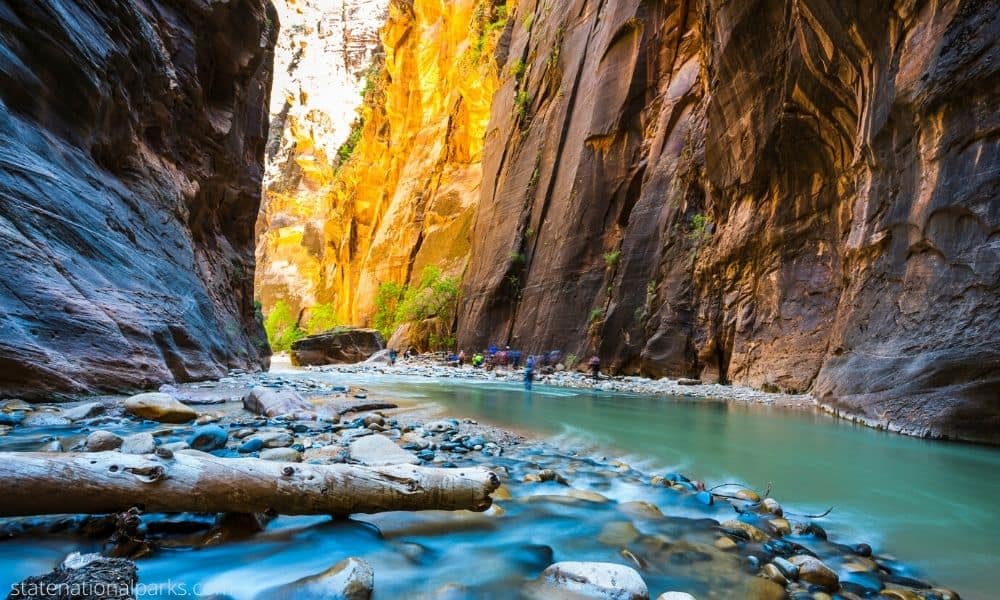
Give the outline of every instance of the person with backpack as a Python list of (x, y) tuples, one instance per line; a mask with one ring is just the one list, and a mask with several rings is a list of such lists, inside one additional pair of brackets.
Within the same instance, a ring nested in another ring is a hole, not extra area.
[(534, 367), (535, 365), (534, 357), (529, 356), (526, 363), (524, 373), (524, 384), (525, 390), (530, 391), (532, 387)]
[(599, 379), (600, 367), (600, 359), (596, 354), (589, 359), (588, 364), (589, 369), (594, 380)]

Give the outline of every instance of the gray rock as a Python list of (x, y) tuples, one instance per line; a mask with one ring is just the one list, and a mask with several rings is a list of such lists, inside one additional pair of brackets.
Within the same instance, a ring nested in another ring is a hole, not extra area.
[(281, 448), (291, 446), (294, 442), (294, 437), (290, 434), (284, 431), (264, 431), (253, 435), (247, 441), (259, 439), (263, 445), (262, 448)]
[(637, 571), (629, 567), (615, 563), (566, 561), (553, 564), (546, 568), (536, 580), (528, 584), (524, 590), (526, 596), (533, 599), (547, 599), (561, 597), (601, 600), (648, 600), (649, 596), (648, 588)]
[(673, 591), (669, 591), (659, 595), (656, 600), (697, 600), (694, 596), (688, 593), (682, 592)]
[(103, 404), (96, 402), (90, 402), (74, 407), (62, 411), (61, 416), (74, 421), (95, 417), (105, 413), (106, 410)]
[(369, 466), (379, 466), (399, 464), (416, 464), (420, 462), (416, 456), (402, 449), (387, 437), (376, 434), (357, 439), (351, 442), (349, 449), (350, 457), (354, 460)]
[(445, 420), (430, 421), (424, 425), (424, 429), (433, 433), (441, 433), (458, 430), (458, 425), (451, 421)]
[(120, 447), (123, 443), (123, 439), (114, 433), (102, 430), (98, 430), (89, 434), (85, 441), (84, 446), (85, 450), (89, 452), (97, 452), (114, 450)]
[[(63, 563), (52, 571), (44, 575), (30, 577), (12, 586), (8, 599), (20, 599), (65, 598), (75, 600), (94, 600), (131, 599), (135, 597), (133, 592), (137, 581), (137, 568), (133, 562), (125, 559), (104, 557), (99, 554), (82, 554), (75, 552), (65, 558)], [(78, 594), (66, 592), (60, 594), (44, 593), (47, 586), (68, 590), (81, 590)], [(82, 590), (103, 590), (99, 596), (94, 592), (87, 593)]]
[(156, 446), (155, 439), (149, 432), (143, 432), (126, 436), (123, 440), (120, 451), (126, 454), (150, 454), (156, 451)]
[(28, 415), (20, 422), (21, 426), (26, 427), (44, 427), (63, 426), (71, 424), (70, 420), (62, 416), (47, 412), (36, 412)]
[(284, 447), (286, 448), (276, 448), (266, 449), (260, 452), (259, 459), (282, 462), (301, 462), (301, 453), (295, 449)]
[(371, 566), (362, 559), (351, 557), (341, 561), (324, 572), (303, 578), (290, 583), (265, 590), (255, 596), (255, 600), (369, 600), (374, 586), (374, 574)]

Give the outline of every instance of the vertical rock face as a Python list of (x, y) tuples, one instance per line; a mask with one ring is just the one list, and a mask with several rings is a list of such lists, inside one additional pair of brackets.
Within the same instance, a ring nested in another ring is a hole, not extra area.
[(141, 387), (169, 381), (220, 376), (230, 368), (258, 368), (269, 354), (252, 303), (254, 224), (259, 203), (276, 15), (265, 0), (101, 2), (90, 0), (12, 0), (0, 5), (0, 232), (4, 252), (0, 257), (0, 395), (38, 396), (57, 391), (80, 392)]
[[(388, 16), (380, 33), (383, 50), (382, 66), (371, 69), (349, 158), (345, 160), (319, 152), (315, 136), (293, 133), (296, 148), (290, 154), (296, 166), (288, 171), (293, 186), (273, 185), (262, 221), (267, 232), (259, 250), (261, 291), (265, 312), (280, 299), (300, 309), (329, 303), (342, 323), (365, 324), (373, 311), (372, 300), (380, 282), (406, 283), (429, 265), (439, 266), (447, 275), (462, 273), (468, 258), (472, 218), (479, 196), (480, 162), (493, 93), (499, 81), (494, 51), (501, 35), (507, 7), (496, 8), (487, 0), (394, 0), (388, 3)], [(356, 89), (360, 89), (365, 69), (357, 70)], [(344, 1), (347, 13), (362, 2)], [(321, 129), (310, 123), (313, 134)]]
[(324, 225), (328, 218), (330, 194), (340, 160), (338, 150), (351, 134), (368, 76), (377, 66), (382, 47), (377, 33), (386, 20), (389, 0), (277, 0), (275, 4), (282, 25), (275, 51), (275, 72), (270, 107), (271, 122), (267, 153), (264, 196), (258, 227), (256, 289), (266, 312), (279, 300), (289, 302), (293, 312), (316, 305), (323, 286), (325, 245), (323, 239)]
[(833, 3), (824, 0), (668, 2), (569, 0), (553, 11), (549, 2), (526, 0), (509, 26), (510, 46), (505, 68), (524, 73), (504, 80), (494, 100), (483, 160), (482, 188), (459, 320), (461, 346), (507, 341), (530, 350), (558, 348), (581, 355), (597, 351), (616, 370), (654, 375), (690, 375), (788, 391), (811, 390), (821, 399), (848, 411), (917, 431), (1000, 443), (1000, 226), (998, 129), (1000, 24), (995, 6), (986, 1)]

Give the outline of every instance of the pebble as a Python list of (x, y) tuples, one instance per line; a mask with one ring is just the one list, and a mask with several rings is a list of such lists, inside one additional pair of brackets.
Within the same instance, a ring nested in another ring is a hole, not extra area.
[(640, 533), (632, 523), (627, 521), (613, 521), (604, 524), (598, 536), (598, 541), (606, 545), (614, 547), (619, 547), (626, 546), (639, 538)]
[(148, 432), (143, 432), (139, 433), (133, 434), (124, 437), (121, 445), (120, 452), (127, 454), (149, 454), (155, 452), (156, 448), (156, 442), (154, 437)]
[(753, 525), (734, 519), (726, 521), (721, 524), (721, 527), (728, 529), (742, 532), (746, 534), (750, 540), (757, 542), (764, 542), (769, 539), (767, 534)]
[(655, 600), (696, 600), (695, 596), (688, 593), (675, 591), (671, 591), (660, 594)]
[(297, 600), (369, 600), (374, 587), (374, 572), (370, 564), (361, 558), (349, 557), (320, 573), (300, 579), (284, 585), (262, 591), (255, 596), (254, 600), (285, 600), (293, 598)]
[(123, 443), (123, 439), (114, 433), (102, 430), (96, 430), (89, 434), (86, 439), (84, 445), (84, 449), (89, 452), (98, 452), (114, 450), (120, 447)]
[(250, 453), (259, 451), (264, 448), (264, 441), (259, 438), (251, 438), (240, 445), (238, 449), (238, 453)]

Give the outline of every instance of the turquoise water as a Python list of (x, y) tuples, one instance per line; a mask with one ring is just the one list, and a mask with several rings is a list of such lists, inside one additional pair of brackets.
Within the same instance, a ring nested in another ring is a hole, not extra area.
[(930, 441), (883, 432), (836, 420), (826, 414), (715, 402), (603, 393), (541, 386), (527, 394), (517, 384), (436, 382), (309, 373), (310, 377), (337, 379), (396, 394), (403, 401), (436, 402), (448, 413), (551, 436), (568, 445), (622, 457), (646, 469), (680, 470), (713, 484), (738, 480), (761, 490), (771, 481), (774, 495), (790, 512), (819, 513), (833, 506), (831, 515), (819, 522), (843, 541), (867, 541), (879, 552), (888, 553), (913, 566), (934, 583), (952, 587), (965, 598), (1000, 598), (1000, 450), (981, 446)]

